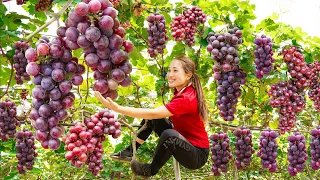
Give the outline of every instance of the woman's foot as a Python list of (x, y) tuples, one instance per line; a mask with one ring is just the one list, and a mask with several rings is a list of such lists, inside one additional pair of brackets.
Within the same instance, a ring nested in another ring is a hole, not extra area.
[(151, 171), (151, 165), (149, 164), (144, 164), (139, 162), (135, 160), (132, 160), (130, 166), (131, 164), (131, 168), (133, 172), (133, 173), (139, 176), (141, 176), (145, 178), (151, 177), (152, 176)]
[(117, 161), (124, 162), (131, 162), (132, 158), (132, 153), (130, 149), (128, 148), (125, 149), (117, 153), (113, 153), (109, 156), (113, 159)]

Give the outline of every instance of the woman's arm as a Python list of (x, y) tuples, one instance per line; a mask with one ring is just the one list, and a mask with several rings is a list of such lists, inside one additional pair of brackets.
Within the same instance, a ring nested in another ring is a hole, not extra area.
[(165, 106), (161, 106), (154, 109), (141, 108), (137, 108), (121, 106), (116, 103), (109, 98), (110, 97), (104, 98), (98, 91), (94, 91), (94, 94), (97, 99), (106, 107), (112, 110), (117, 112), (131, 117), (137, 118), (150, 119), (148, 120), (154, 119), (158, 119), (168, 117), (173, 115)]

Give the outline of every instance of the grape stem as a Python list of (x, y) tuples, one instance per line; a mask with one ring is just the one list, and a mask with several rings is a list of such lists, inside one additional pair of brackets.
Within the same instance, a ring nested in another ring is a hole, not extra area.
[(140, 107), (142, 107), (139, 96), (139, 92), (140, 86), (138, 84), (133, 81), (132, 82), (136, 87), (136, 91), (137, 95), (136, 96)]
[(26, 40), (28, 41), (35, 35), (51, 24), (55, 21), (58, 20), (59, 20), (60, 17), (66, 10), (73, 1), (74, 0), (68, 0), (64, 6), (63, 6), (61, 10), (54, 14), (52, 19), (51, 19), (43, 25), (34, 31), (34, 32), (27, 36)]
[(148, 41), (144, 38), (140, 35), (142, 34), (139, 34), (135, 28), (134, 28), (132, 23), (130, 22), (131, 27), (130, 28), (143, 40), (146, 44), (147, 45), (148, 45)]

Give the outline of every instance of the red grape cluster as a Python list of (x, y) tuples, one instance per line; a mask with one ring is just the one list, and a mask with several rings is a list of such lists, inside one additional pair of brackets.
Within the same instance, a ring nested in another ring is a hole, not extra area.
[(16, 80), (17, 84), (23, 84), (23, 80), (29, 81), (30, 80), (30, 76), (27, 74), (26, 69), (27, 63), (28, 65), (27, 59), (26, 59), (24, 54), (27, 49), (29, 48), (29, 44), (26, 42), (22, 40), (14, 43), (15, 53), (15, 54), (13, 57), (14, 61), (14, 65), (13, 65), (16, 71), (16, 74), (14, 78)]
[(308, 158), (308, 156), (306, 152), (306, 144), (304, 135), (303, 135), (299, 132), (297, 132), (293, 134), (295, 135), (290, 135), (288, 138), (289, 143), (288, 152), (288, 160), (290, 164), (289, 163), (288, 171), (291, 176), (296, 176), (297, 172), (303, 172), (303, 170), (305, 167), (305, 163)]
[(35, 6), (35, 10), (38, 12), (42, 12), (48, 10), (52, 4), (53, 2), (53, 0), (39, 0)]
[(16, 126), (20, 125), (16, 118), (16, 107), (14, 102), (12, 102), (8, 99), (5, 101), (0, 101), (0, 139), (4, 142), (5, 142), (9, 139), (7, 138), (14, 138), (14, 136), (16, 132)]
[(311, 69), (312, 73), (311, 77), (311, 81), (308, 93), (309, 98), (314, 102), (315, 109), (318, 111), (320, 111), (320, 84), (318, 76), (319, 76), (320, 68), (320, 63), (316, 61), (315, 60), (314, 64), (308, 64), (308, 67)]
[(262, 77), (265, 75), (270, 75), (270, 73), (272, 69), (272, 63), (274, 63), (272, 47), (272, 43), (271, 39), (266, 37), (265, 35), (261, 35), (261, 37), (256, 37), (256, 40), (255, 38), (254, 42), (256, 45), (256, 49), (254, 52), (255, 58), (254, 62), (256, 66), (255, 75), (258, 79), (264, 78)]
[(229, 143), (229, 139), (227, 134), (220, 131), (220, 132), (214, 134), (210, 136), (210, 140), (212, 141), (212, 149), (211, 147), (212, 155), (212, 172), (213, 172), (215, 176), (220, 176), (222, 171), (223, 172), (226, 173), (228, 169), (228, 164), (231, 158), (232, 158), (231, 151)]
[(235, 147), (235, 151), (236, 157), (235, 163), (237, 167), (237, 169), (241, 170), (245, 168), (245, 167), (249, 167), (252, 159), (252, 155), (254, 152), (252, 141), (252, 135), (249, 129), (245, 128), (246, 127), (242, 127), (240, 128), (239, 128), (234, 131), (234, 135), (236, 136), (236, 142), (234, 143)]
[(168, 40), (168, 36), (166, 34), (167, 30), (166, 29), (166, 23), (165, 19), (163, 15), (158, 13), (154, 13), (147, 17), (147, 22), (148, 20), (149, 24), (147, 31), (149, 36), (148, 35), (149, 47), (148, 52), (152, 58), (154, 58), (158, 55), (156, 54), (163, 54), (166, 46), (166, 41)]
[(95, 146), (96, 140), (92, 138), (92, 133), (87, 130), (87, 127), (83, 126), (82, 126), (81, 122), (77, 122), (76, 121), (75, 126), (70, 127), (69, 132), (61, 139), (66, 143), (65, 150), (67, 151), (65, 155), (66, 159), (70, 161), (71, 165), (77, 167), (81, 167), (87, 160), (87, 153), (89, 152), (93, 152)]
[(58, 122), (67, 118), (68, 114), (66, 110), (74, 105), (75, 96), (71, 91), (73, 85), (80, 86), (83, 80), (82, 75), (85, 71), (85, 67), (77, 62), (78, 60), (72, 57), (70, 49), (66, 46), (65, 39), (58, 37), (55, 38), (50, 41), (47, 37), (42, 37), (36, 44), (36, 49), (30, 48), (24, 53), (29, 63), (26, 68), (27, 73), (33, 77), (32, 81), (36, 86), (32, 90), (32, 95), (33, 99), (32, 102), (34, 109), (31, 110), (30, 114), (30, 118), (34, 120), (33, 125), (37, 130), (35, 135), (37, 140), (39, 140), (44, 148), (48, 148), (55, 150), (60, 147), (60, 143), (59, 138), (63, 131), (62, 127), (58, 126)]
[(260, 139), (259, 150), (260, 151), (256, 154), (261, 158), (260, 162), (263, 168), (268, 168), (270, 172), (275, 172), (278, 167), (276, 159), (278, 155), (277, 152), (278, 145), (277, 144), (276, 140), (278, 136), (278, 135), (276, 132), (269, 129), (266, 130), (261, 133)]
[(174, 18), (174, 21), (170, 23), (172, 31), (172, 35), (176, 41), (180, 41), (185, 40), (186, 44), (191, 47), (195, 42), (194, 36), (196, 32), (196, 28), (198, 28), (200, 24), (204, 24), (206, 21), (206, 16), (203, 12), (201, 8), (194, 6), (188, 10), (183, 12), (183, 14), (180, 14)]
[(207, 39), (208, 43), (207, 50), (213, 57), (214, 60), (217, 61), (218, 65), (222, 67), (223, 71), (228, 72), (228, 71), (232, 71), (234, 67), (240, 63), (240, 59), (238, 57), (238, 46), (243, 43), (242, 35), (242, 31), (235, 27), (235, 28), (231, 29), (227, 32), (223, 34), (210, 32)]
[(120, 136), (121, 132), (120, 127), (120, 123), (114, 119), (114, 114), (110, 112), (106, 111), (101, 111), (90, 117), (92, 118), (87, 118), (83, 121), (88, 129), (88, 131), (92, 133), (92, 138), (96, 139), (95, 147), (93, 151), (88, 154), (88, 158), (86, 162), (88, 165), (88, 171), (91, 172), (95, 176), (97, 175), (99, 171), (103, 169), (103, 165), (101, 160), (103, 152), (102, 143), (105, 139), (105, 134), (110, 135), (114, 138), (118, 138)]
[(314, 128), (316, 129), (311, 130), (310, 134), (312, 135), (312, 139), (310, 145), (310, 150), (311, 158), (310, 166), (311, 166), (313, 170), (318, 170), (320, 167), (320, 127)]
[[(28, 0), (16, 0), (16, 4), (18, 5), (22, 5), (26, 3)], [(5, 2), (5, 1), (4, 0), (4, 2)]]
[(284, 59), (288, 66), (288, 70), (292, 78), (295, 83), (296, 87), (300, 89), (303, 88), (303, 89), (309, 86), (310, 86), (311, 81), (312, 73), (311, 69), (309, 68), (305, 62), (304, 55), (299, 52), (296, 47), (293, 46), (288, 49), (284, 49), (283, 51)]
[(36, 148), (34, 142), (34, 137), (31, 131), (29, 131), (26, 129), (22, 130), (24, 131), (20, 131), (16, 133), (16, 152), (17, 152), (16, 156), (18, 160), (18, 163), (17, 168), (19, 173), (21, 174), (25, 174), (26, 170), (32, 170), (34, 162), (34, 158), (38, 155), (36, 151), (35, 152)]
[(296, 113), (300, 112), (304, 109), (306, 101), (305, 97), (304, 96), (304, 92), (301, 92), (301, 89), (298, 89), (294, 81), (290, 80), (291, 81), (285, 82), (281, 81), (276, 84), (272, 85), (270, 90), (267, 95), (272, 96), (272, 97), (270, 101), (270, 105), (274, 108), (279, 108), (280, 117), (279, 120), (279, 124), (280, 132), (283, 134), (285, 131), (289, 131), (294, 125), (296, 118)]
[[(132, 41), (124, 40), (125, 32), (124, 28), (120, 27), (120, 23), (117, 17), (117, 11), (108, 0), (90, 0), (92, 1), (79, 2), (72, 11), (71, 10), (65, 22), (66, 27), (61, 27), (56, 31), (60, 37), (65, 37), (67, 46), (72, 50), (82, 48), (85, 55), (85, 62), (94, 72), (94, 79), (96, 80), (93, 86), (93, 89), (100, 92), (104, 97), (109, 97), (113, 99), (117, 98), (118, 95), (116, 90), (119, 85), (126, 87), (131, 84), (131, 79), (129, 75), (132, 70), (132, 66), (129, 62), (129, 58), (128, 53), (133, 52), (133, 46)], [(123, 47), (124, 50), (120, 49)]]
[(238, 99), (241, 95), (240, 85), (243, 85), (246, 81), (246, 73), (237, 65), (234, 66), (233, 70), (232, 70), (228, 72), (221, 71), (221, 70), (220, 66), (216, 65), (213, 68), (213, 69), (215, 73), (214, 75), (214, 79), (217, 80), (218, 84), (217, 90), (218, 92), (218, 98), (217, 102), (220, 116), (226, 121), (233, 121), (234, 119), (234, 115), (236, 112), (236, 104), (238, 103)]

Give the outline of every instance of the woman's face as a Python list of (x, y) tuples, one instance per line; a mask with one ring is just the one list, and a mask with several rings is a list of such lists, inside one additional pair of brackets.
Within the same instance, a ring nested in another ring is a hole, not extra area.
[(184, 87), (187, 86), (192, 75), (190, 74), (186, 74), (186, 73), (182, 67), (181, 61), (177, 60), (173, 60), (170, 64), (167, 75), (169, 86), (169, 87), (174, 88), (176, 88), (178, 92), (179, 91)]

